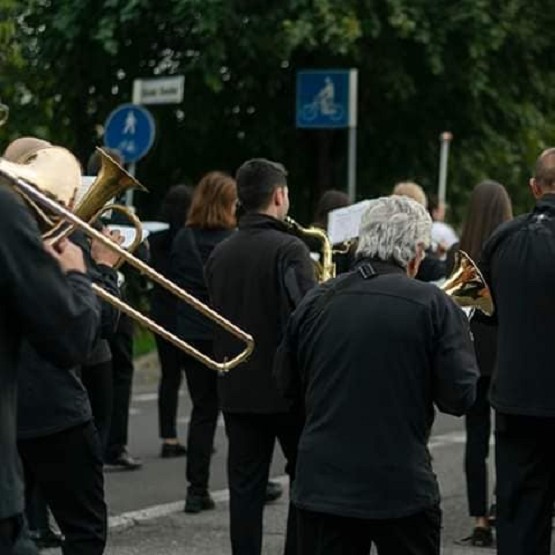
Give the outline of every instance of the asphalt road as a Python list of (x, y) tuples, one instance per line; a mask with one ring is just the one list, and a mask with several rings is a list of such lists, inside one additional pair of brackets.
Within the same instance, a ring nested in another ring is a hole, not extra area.
[[(151, 363), (138, 371), (130, 414), (130, 452), (144, 461), (143, 469), (130, 472), (110, 472), (105, 474), (107, 499), (112, 527), (107, 554), (112, 555), (163, 555), (176, 553), (190, 555), (229, 553), (227, 523), (227, 487), (225, 471), (226, 441), (222, 422), (217, 428), (216, 449), (212, 462), (211, 490), (217, 493), (217, 510), (199, 515), (185, 515), (181, 510), (186, 488), (185, 475), (186, 458), (164, 459), (159, 458), (160, 446), (158, 435), (156, 387), (158, 372), (156, 363)], [(454, 547), (454, 540), (467, 536), (471, 528), (471, 522), (467, 515), (463, 466), (464, 433), (462, 420), (438, 414), (430, 444), (435, 469), (441, 484), (444, 518), (443, 541), (445, 555), (471, 554), (475, 551)], [(282, 500), (266, 510), (265, 545), (264, 553), (277, 555), (282, 549), (286, 502)], [(183, 389), (180, 399), (178, 422), (180, 439), (185, 442), (190, 403), (187, 393)], [(276, 447), (272, 472), (273, 477), (284, 475), (284, 462), (281, 454)], [(53, 550), (46, 553), (57, 553)]]

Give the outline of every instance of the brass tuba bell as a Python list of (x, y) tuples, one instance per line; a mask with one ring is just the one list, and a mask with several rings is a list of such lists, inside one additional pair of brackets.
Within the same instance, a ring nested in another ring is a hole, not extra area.
[(479, 269), (467, 253), (463, 251), (458, 251), (455, 255), (455, 262), (453, 271), (441, 288), (447, 294), (460, 306), (469, 308), (478, 309), (486, 315), (491, 316), (494, 312), (494, 306), (490, 290)]

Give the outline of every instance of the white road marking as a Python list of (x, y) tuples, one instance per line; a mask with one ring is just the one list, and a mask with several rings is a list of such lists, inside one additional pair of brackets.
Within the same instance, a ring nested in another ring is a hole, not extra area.
[[(152, 506), (144, 509), (123, 513), (109, 518), (109, 527), (111, 531), (117, 531), (125, 529), (139, 523), (176, 513), (181, 512), (184, 506), (184, 500)], [(430, 450), (436, 449), (452, 445), (464, 444), (465, 440), (465, 433), (460, 431), (457, 431), (448, 433), (432, 436), (429, 443)], [(229, 501), (229, 489), (224, 489), (210, 493), (216, 502), (225, 502)], [(271, 479), (278, 482), (284, 486), (288, 485), (288, 477), (284, 475)], [(178, 422), (188, 423), (189, 417), (185, 418), (180, 418)], [(219, 426), (223, 426), (223, 420), (220, 416), (218, 423)]]

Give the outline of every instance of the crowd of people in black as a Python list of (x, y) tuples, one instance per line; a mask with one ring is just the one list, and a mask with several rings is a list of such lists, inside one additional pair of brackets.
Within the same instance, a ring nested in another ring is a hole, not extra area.
[[(513, 219), (510, 197), (501, 183), (483, 180), (472, 191), (460, 239), (445, 222), (442, 208), (413, 182), (397, 183), (390, 196), (371, 200), (363, 216), (356, 244), (349, 247), (338, 277), (319, 284), (314, 273), (314, 242), (292, 233), (285, 221), (290, 209), (287, 169), (281, 164), (260, 158), (248, 160), (232, 176), (216, 171), (206, 174), (194, 189), (180, 184), (168, 190), (159, 215), (168, 228), (152, 235), (140, 254), (158, 271), (254, 337), (256, 348), (248, 360), (222, 377), (161, 338), (156, 338), (161, 370), (158, 407), (162, 458), (186, 456), (186, 513), (196, 513), (214, 508), (209, 485), (216, 422), (222, 412), (228, 443), (227, 470), (230, 495), (230, 538), (233, 555), (261, 555), (264, 504), (282, 493), (268, 478), (276, 440), (284, 453), (291, 491), (284, 551), (287, 555), (368, 555), (373, 544), (381, 555), (439, 555), (441, 546), (441, 496), (427, 445), (436, 410), (465, 417), (467, 438), (464, 465), (472, 530), (461, 544), (496, 548), (501, 555), (549, 554), (552, 510), (555, 499), (554, 403), (551, 391), (550, 337), (555, 298), (550, 294), (555, 230), (555, 148), (540, 154), (529, 186), (537, 202), (533, 212)], [(0, 554), (32, 554), (36, 544), (60, 544), (65, 555), (99, 555), (105, 548), (108, 527), (102, 470), (114, 466), (135, 471), (142, 464), (127, 452), (127, 429), (133, 367), (133, 321), (93, 295), (93, 283), (122, 298), (126, 287), (117, 271), (118, 253), (78, 233), (46, 248), (32, 210), (15, 194), (9, 180), (0, 186), (0, 253), (2, 282), (0, 400)], [(242, 349), (236, 338), (156, 285), (151, 293), (151, 318), (217, 361), (234, 356)], [(451, 272), (459, 248), (479, 264), (496, 306), (494, 317), (473, 313), (471, 320), (437, 284)], [(179, 442), (176, 422), (178, 395), (184, 373), (192, 405), (186, 445)], [(9, 145), (2, 158), (18, 165), (51, 144), (27, 137)], [(319, 203), (313, 225), (326, 230), (329, 211), (350, 204), (341, 191), (327, 191)], [(493, 406), (495, 413), (496, 479), (493, 498), (487, 475)], [(49, 512), (54, 516), (63, 538), (50, 531)], [(89, 173), (98, 173), (98, 157), (89, 161)], [(115, 243), (122, 237), (97, 224)]]

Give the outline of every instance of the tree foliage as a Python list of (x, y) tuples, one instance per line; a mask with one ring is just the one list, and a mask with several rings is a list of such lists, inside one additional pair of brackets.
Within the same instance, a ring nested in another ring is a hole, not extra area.
[(273, 0), (36, 0), (0, 0), (0, 8), (13, 14), (0, 24), (0, 44), (10, 44), (9, 55), (0, 57), (2, 99), (12, 106), (10, 125), (0, 131), (2, 140), (25, 133), (36, 133), (71, 147), (84, 161), (94, 145), (101, 143), (102, 122), (114, 107), (130, 100), (133, 78), (184, 73), (187, 91), (182, 105), (152, 107), (158, 126), (157, 144), (139, 166), (139, 177), (154, 191), (141, 207), (151, 216), (160, 194), (171, 184), (183, 180), (196, 181), (203, 172), (217, 167), (232, 172), (244, 159), (258, 155), (282, 160), (290, 170), (295, 213), (305, 217), (323, 188), (346, 186), (346, 133), (342, 131), (304, 131), (294, 129), (295, 72), (301, 68), (357, 67), (359, 71), (358, 189), (360, 198), (388, 192), (397, 179), (411, 178), (421, 182), (430, 193), (436, 189), (440, 131), (449, 130), (454, 133), (449, 172), (449, 201), (459, 209), (475, 183), (488, 176), (507, 184), (519, 209), (527, 208), (526, 182), (531, 164), (541, 149), (555, 141), (554, 38), (550, 32), (555, 16), (540, 0)]

